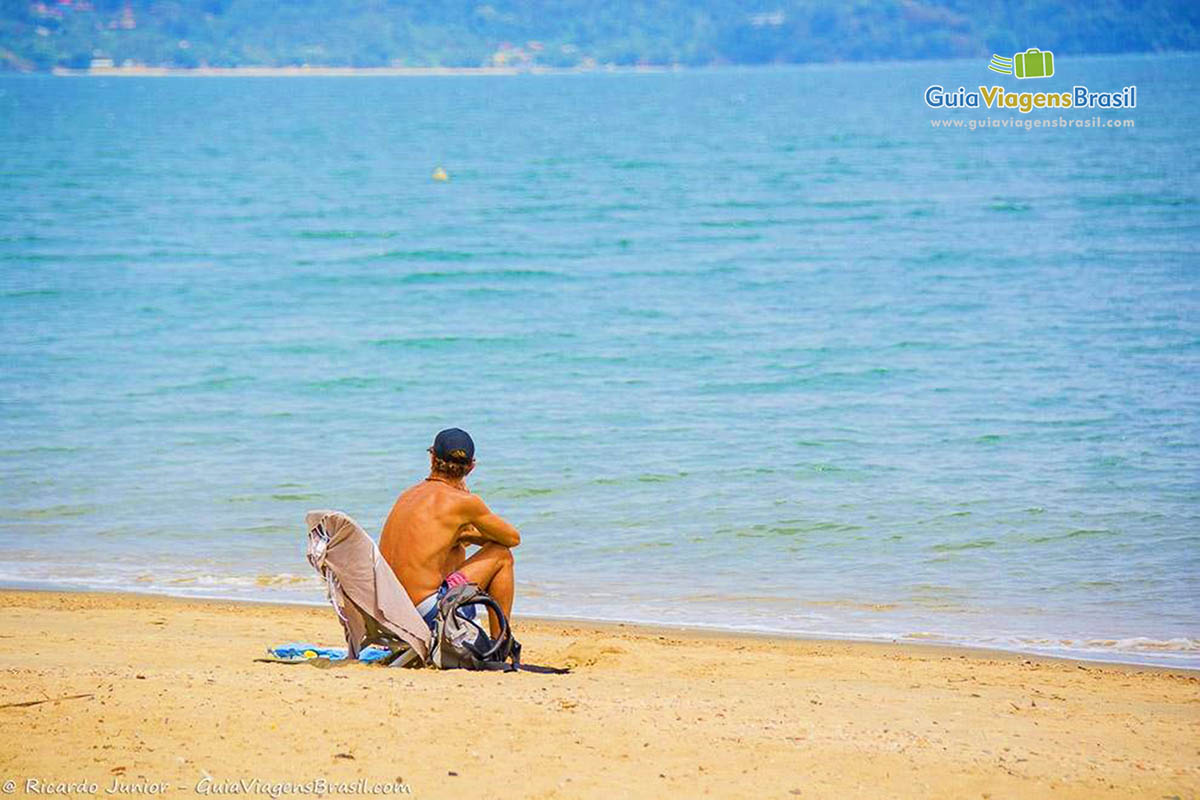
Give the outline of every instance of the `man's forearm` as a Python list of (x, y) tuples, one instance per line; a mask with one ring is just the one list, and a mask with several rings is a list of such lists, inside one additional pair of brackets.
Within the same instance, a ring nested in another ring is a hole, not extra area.
[(463, 529), (459, 537), (459, 541), (464, 544), (481, 546), (486, 544), (490, 541), (477, 530), (474, 525), (467, 524)]

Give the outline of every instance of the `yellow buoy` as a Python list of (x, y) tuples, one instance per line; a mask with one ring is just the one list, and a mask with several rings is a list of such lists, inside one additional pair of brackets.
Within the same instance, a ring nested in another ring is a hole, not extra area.
[(443, 168), (439, 166), (434, 171), (432, 175), (433, 180), (438, 181), (448, 181), (449, 177), (448, 173)]

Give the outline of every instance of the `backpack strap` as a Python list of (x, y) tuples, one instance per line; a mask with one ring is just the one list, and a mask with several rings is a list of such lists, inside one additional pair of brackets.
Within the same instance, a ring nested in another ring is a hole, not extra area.
[(500, 623), (501, 630), (498, 636), (493, 639), (489, 636), (492, 642), (492, 646), (484, 652), (477, 652), (473, 646), (467, 645), (480, 660), (486, 662), (496, 657), (504, 647), (506, 640), (512, 638), (509, 624), (507, 619), (495, 600), (488, 594), (481, 592), (477, 596), (467, 603), (461, 604), (458, 608), (468, 605), (482, 605), (488, 608), (489, 615), (495, 614)]
[[(522, 665), (521, 660), (521, 645), (512, 634), (509, 621), (495, 599), (474, 584), (467, 584), (452, 590), (439, 601), (438, 619), (443, 621), (456, 614), (459, 609), (469, 606), (482, 605), (488, 609), (489, 616), (495, 616), (499, 623), (500, 633), (493, 640), (474, 619), (458, 618), (463, 622), (475, 626), (491, 643), (486, 649), (476, 648), (474, 641), (465, 641), (458, 645), (470, 661), (469, 669), (506, 672), (523, 671), (546, 674), (567, 674), (571, 670), (537, 665)], [(442, 644), (440, 632), (435, 638), (435, 649), (440, 650)]]

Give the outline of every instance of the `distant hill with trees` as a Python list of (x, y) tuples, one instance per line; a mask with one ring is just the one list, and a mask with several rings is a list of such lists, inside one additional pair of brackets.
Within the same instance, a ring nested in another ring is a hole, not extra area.
[(1200, 50), (1200, 0), (1095, 0), (1088, 2), (1009, 0), (597, 0), (289, 0), (282, 2), (243, 0), (0, 0), (0, 70), (83, 69), (96, 62), (180, 67), (285, 66), (410, 67), (451, 66), (586, 67), (606, 65), (701, 65), (944, 58), (1008, 54), (1032, 46), (1069, 54)]

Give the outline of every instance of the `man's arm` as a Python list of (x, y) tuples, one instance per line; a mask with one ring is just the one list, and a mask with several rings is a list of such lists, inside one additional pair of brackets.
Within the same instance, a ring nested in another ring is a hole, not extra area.
[(465, 500), (464, 514), (467, 518), (467, 523), (460, 531), (460, 541), (472, 544), (482, 544), (493, 542), (509, 548), (518, 546), (520, 542), (520, 533), (512, 524), (490, 510), (484, 501), (476, 495), (470, 495)]
[(459, 532), (459, 542), (463, 544), (472, 545), (482, 545), (488, 543), (489, 540), (484, 537), (473, 524), (469, 523), (461, 528)]

